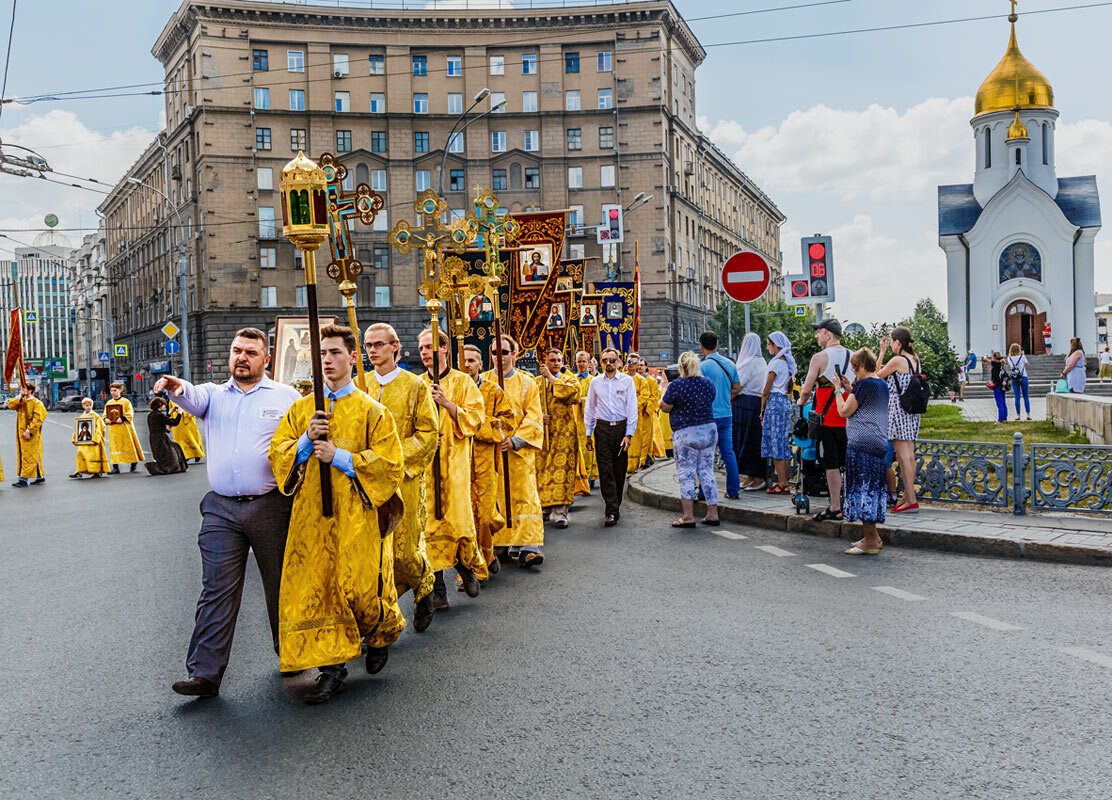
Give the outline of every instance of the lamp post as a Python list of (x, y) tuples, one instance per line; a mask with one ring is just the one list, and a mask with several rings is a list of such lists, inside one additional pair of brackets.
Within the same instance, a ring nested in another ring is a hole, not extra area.
[(167, 194), (145, 183), (134, 177), (130, 177), (126, 180), (131, 183), (154, 192), (164, 198), (177, 219), (179, 230), (179, 268), (180, 322), (182, 338), (182, 377), (187, 381), (191, 381), (190, 356), (190, 342), (187, 311), (186, 273), (186, 258), (184, 238), (185, 229), (180, 214)]
[(444, 193), (443, 181), (446, 159), (452, 139), (457, 133), (461, 134), (470, 124), (506, 106), (506, 100), (502, 101), (476, 117), (468, 121), (460, 128), (460, 122), (464, 120), (480, 102), (490, 96), (490, 90), (485, 87), (474, 96), (472, 104), (456, 118), (442, 150), (442, 157), (438, 181), (438, 195), (443, 197)]

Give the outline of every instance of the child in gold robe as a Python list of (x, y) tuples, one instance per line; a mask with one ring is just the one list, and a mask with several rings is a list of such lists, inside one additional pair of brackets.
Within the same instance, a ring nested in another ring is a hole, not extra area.
[(108, 462), (105, 450), (105, 426), (101, 417), (93, 411), (93, 401), (89, 398), (82, 398), (83, 413), (76, 419), (72, 442), (77, 447), (75, 472), (68, 477), (80, 479), (86, 474), (97, 479), (108, 470)]
[(107, 426), (109, 447), (112, 466), (111, 474), (119, 474), (119, 464), (130, 464), (130, 472), (135, 472), (138, 462), (145, 461), (145, 456), (133, 424), (134, 414), (132, 405), (128, 399), (122, 397), (123, 384), (113, 382), (110, 386), (111, 399), (106, 402), (104, 412), (104, 420)]

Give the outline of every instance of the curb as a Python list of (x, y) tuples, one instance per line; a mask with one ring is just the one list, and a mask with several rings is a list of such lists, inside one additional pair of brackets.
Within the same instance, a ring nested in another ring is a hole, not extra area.
[[(878, 530), (884, 544), (899, 547), (929, 549), (996, 558), (1020, 559), (1077, 565), (1112, 567), (1112, 552), (1102, 548), (951, 533), (879, 525)], [(849, 522), (816, 522), (808, 516), (734, 507), (719, 504), (719, 517), (724, 520), (776, 531), (852, 541), (862, 537), (862, 524)], [(680, 497), (660, 493), (644, 486), (644, 478), (650, 472), (668, 465), (662, 465), (633, 475), (627, 482), (626, 497), (640, 505), (671, 511), (681, 511)], [(695, 502), (699, 513), (705, 513), (705, 503)]]

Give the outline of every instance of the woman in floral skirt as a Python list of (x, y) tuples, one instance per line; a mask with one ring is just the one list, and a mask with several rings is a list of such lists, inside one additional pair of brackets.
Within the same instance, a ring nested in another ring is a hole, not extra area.
[(767, 346), (772, 357), (767, 368), (767, 375), (761, 400), (762, 441), (761, 454), (763, 458), (772, 458), (776, 475), (776, 485), (767, 490), (767, 494), (790, 494), (791, 490), (788, 481), (788, 464), (791, 457), (790, 448), (791, 404), (790, 396), (793, 378), (797, 370), (797, 365), (791, 353), (791, 342), (783, 332), (775, 331), (768, 337)]
[(845, 520), (863, 522), (864, 537), (843, 552), (848, 555), (877, 555), (883, 545), (876, 527), (885, 520), (887, 492), (885, 455), (888, 447), (889, 388), (887, 383), (876, 376), (877, 358), (868, 348), (862, 348), (851, 355), (850, 364), (857, 379), (852, 382), (843, 375), (841, 390), (837, 396), (838, 414), (847, 420), (847, 449), (845, 495), (843, 506)]

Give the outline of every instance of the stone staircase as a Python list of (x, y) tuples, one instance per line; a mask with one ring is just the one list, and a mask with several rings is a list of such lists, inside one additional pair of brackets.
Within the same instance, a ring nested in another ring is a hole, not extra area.
[[(1028, 356), (1029, 395), (1033, 397), (1052, 392), (1061, 372), (1065, 356), (1055, 355), (1043, 355), (1041, 356)], [(1112, 397), (1112, 381), (1099, 385), (1097, 378), (1097, 359), (1090, 356), (1087, 360), (1087, 379), (1086, 394)], [(966, 399), (991, 398), (993, 394), (985, 384), (988, 378), (987, 370), (972, 374), (965, 393)], [(1009, 388), (1009, 396), (1013, 392)]]

